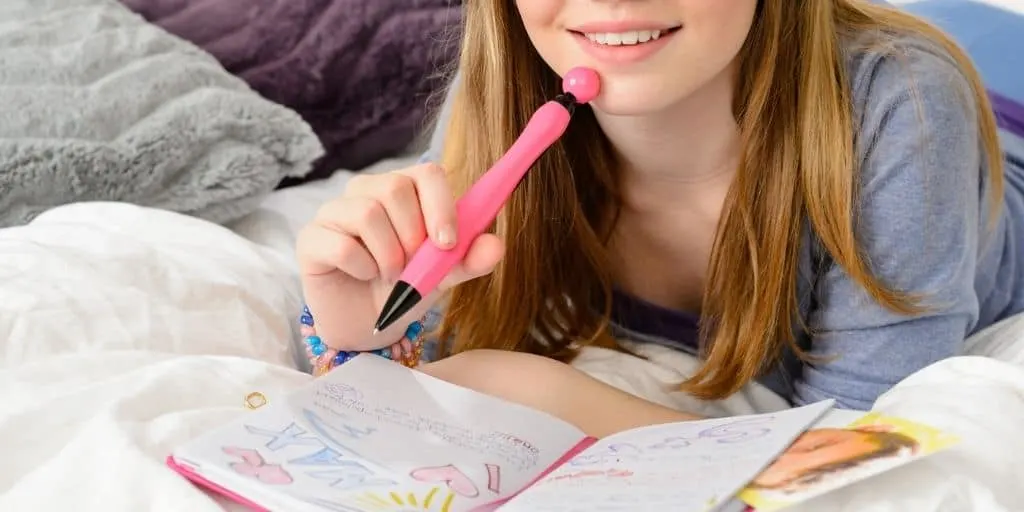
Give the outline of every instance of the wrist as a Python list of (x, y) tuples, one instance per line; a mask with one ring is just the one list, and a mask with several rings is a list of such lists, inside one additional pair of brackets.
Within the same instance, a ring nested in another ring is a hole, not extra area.
[(299, 317), (300, 331), (307, 356), (313, 369), (314, 376), (320, 376), (359, 354), (368, 353), (387, 358), (410, 368), (418, 365), (422, 353), (424, 328), (422, 320), (418, 320), (411, 323), (406, 327), (402, 335), (388, 346), (370, 350), (339, 350), (331, 347), (326, 340), (318, 334), (313, 316), (307, 306), (303, 306), (303, 310)]

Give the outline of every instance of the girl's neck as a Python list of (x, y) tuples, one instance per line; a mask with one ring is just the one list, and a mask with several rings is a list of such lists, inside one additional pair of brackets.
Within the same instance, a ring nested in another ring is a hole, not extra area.
[(674, 204), (680, 197), (717, 195), (714, 191), (727, 189), (737, 165), (741, 149), (739, 128), (732, 113), (733, 88), (727, 72), (682, 101), (654, 115), (638, 116), (615, 116), (595, 111), (598, 121), (624, 164), (622, 185), (627, 205), (643, 210), (672, 198)]

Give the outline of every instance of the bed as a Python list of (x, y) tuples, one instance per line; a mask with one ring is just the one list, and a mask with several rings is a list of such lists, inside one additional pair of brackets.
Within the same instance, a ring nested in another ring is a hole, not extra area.
[[(327, 178), (263, 194), (259, 209), (215, 222), (196, 214), (118, 201), (90, 200), (45, 209), (28, 223), (0, 230), (0, 372), (0, 510), (207, 511), (238, 510), (236, 506), (197, 489), (164, 466), (163, 459), (172, 447), (243, 412), (243, 397), (256, 390), (272, 400), (312, 378), (297, 368), (295, 313), (302, 304), (293, 256), (295, 233), (314, 213), (319, 203), (339, 193), (354, 172), (340, 171)], [(809, 502), (797, 510), (862, 511), (1015, 511), (1024, 505), (1024, 438), (1018, 431), (1024, 420), (1024, 318), (1012, 318), (971, 338), (967, 355), (940, 362), (911, 376), (879, 400), (874, 409), (919, 420), (958, 434), (964, 441), (954, 449)], [(683, 355), (646, 347), (656, 364), (596, 349), (583, 353), (576, 366), (607, 382), (661, 402), (713, 416), (772, 410), (784, 406), (771, 393), (755, 384), (724, 402), (706, 403), (662, 391), (662, 385), (693, 369), (694, 361)], [(417, 152), (413, 150), (381, 160), (358, 172), (381, 172), (414, 163)], [(1014, 132), (1012, 119), (1003, 120), (1006, 145), (1024, 141), (1024, 131)], [(1004, 0), (1002, 15), (1024, 18), (1024, 6)], [(284, 158), (278, 178), (286, 177), (293, 162)], [(1024, 103), (1009, 86), (1002, 96)]]

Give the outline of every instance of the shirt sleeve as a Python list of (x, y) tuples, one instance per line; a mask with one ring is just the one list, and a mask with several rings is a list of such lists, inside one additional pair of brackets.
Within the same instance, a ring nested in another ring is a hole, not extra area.
[(982, 210), (982, 161), (975, 106), (966, 79), (948, 58), (937, 52), (916, 51), (878, 60), (868, 70), (854, 75), (854, 97), (863, 92), (862, 108), (858, 110), (858, 153), (860, 164), (855, 228), (861, 250), (874, 274), (887, 286), (924, 296), (925, 313), (908, 316), (894, 313), (878, 304), (835, 263), (827, 264), (818, 275), (815, 290), (816, 303), (807, 320), (811, 336), (810, 355), (821, 360), (806, 362), (795, 384), (794, 402), (807, 403), (832, 397), (843, 408), (869, 410), (877, 398), (904, 378), (934, 362), (961, 354), (965, 339), (978, 320), (979, 302), (974, 286), (980, 232), (988, 216)]

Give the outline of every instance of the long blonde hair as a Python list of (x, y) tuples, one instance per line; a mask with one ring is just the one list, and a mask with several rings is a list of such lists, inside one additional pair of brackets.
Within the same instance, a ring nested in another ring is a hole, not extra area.
[[(732, 394), (761, 373), (787, 344), (802, 356), (792, 330), (799, 318), (795, 279), (802, 231), (807, 222), (831, 257), (881, 305), (906, 315), (920, 311), (918, 298), (888, 287), (873, 275), (858, 246), (854, 230), (857, 177), (851, 92), (841, 46), (842, 35), (873, 31), (883, 37), (910, 32), (932, 40), (952, 55), (971, 84), (995, 199), (1002, 197), (1002, 169), (995, 120), (979, 77), (965, 53), (933, 26), (898, 10), (855, 0), (760, 0), (753, 26), (741, 53), (734, 109), (745, 143), (740, 166), (723, 208), (708, 268), (702, 311), (704, 365), (681, 388), (701, 398), (721, 398)], [(452, 290), (440, 334), (454, 352), (478, 348), (494, 348), (530, 352), (568, 361), (574, 356), (570, 343), (619, 348), (607, 329), (612, 285), (607, 244), (621, 205), (615, 156), (589, 108), (580, 108), (563, 139), (541, 157), (500, 214), (492, 229), (506, 241), (506, 256), (490, 276), (466, 282)], [(466, 1), (459, 84), (455, 93), (442, 159), (460, 193), (505, 152), (537, 107), (560, 92), (560, 81), (532, 47), (512, 0)]]

